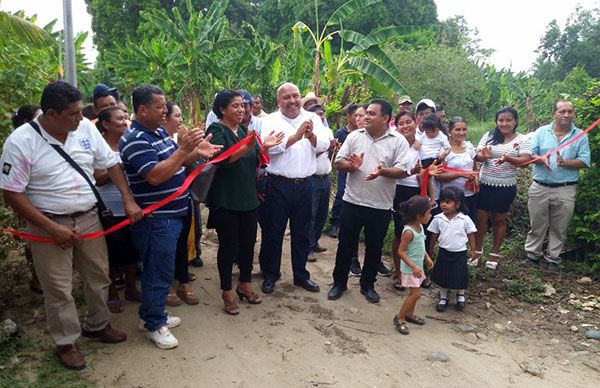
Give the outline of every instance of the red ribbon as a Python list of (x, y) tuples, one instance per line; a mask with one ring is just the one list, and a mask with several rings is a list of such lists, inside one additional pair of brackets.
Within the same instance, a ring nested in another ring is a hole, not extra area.
[[(552, 154), (561, 150), (572, 144), (579, 139), (584, 136), (588, 133), (596, 126), (600, 123), (600, 118), (599, 118), (584, 130), (565, 143), (557, 146), (549, 151), (545, 154), (541, 156), (537, 156), (526, 162), (516, 165), (512, 165), (507, 168), (511, 169), (524, 166), (535, 162), (535, 161), (544, 159)], [(422, 182), (420, 190), (420, 195), (424, 197), (426, 196), (427, 186), (429, 180), (430, 174), (429, 172), (430, 166), (425, 169), (422, 179)], [(442, 169), (444, 171), (454, 172), (468, 174), (479, 174), (479, 171), (475, 171), (463, 170), (443, 166)]]
[[(265, 151), (258, 135), (254, 134), (243, 139), (213, 159), (196, 168), (188, 175), (180, 188), (170, 195), (162, 200), (143, 209), (143, 214), (147, 215), (173, 201), (186, 191), (193, 181), (207, 165), (218, 163), (228, 158), (242, 147), (248, 143), (255, 137), (261, 146), (261, 160), (268, 160), (268, 156)], [(57, 243), (54, 239), (17, 231), (9, 228), (0, 228), (1, 230), (24, 239), (37, 242), (52, 243)], [(79, 239), (90, 240), (112, 233), (131, 223), (129, 219), (128, 218), (105, 231), (99, 231), (86, 234), (79, 236)]]

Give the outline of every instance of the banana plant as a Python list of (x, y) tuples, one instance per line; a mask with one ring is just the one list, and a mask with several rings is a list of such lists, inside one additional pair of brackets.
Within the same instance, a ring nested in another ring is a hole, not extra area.
[[(315, 16), (316, 25), (314, 30), (302, 21), (298, 21), (292, 28), (294, 35), (295, 42), (300, 33), (308, 33), (314, 46), (313, 51), (313, 71), (312, 90), (319, 97), (321, 93), (319, 73), (320, 69), (320, 61), (324, 45), (331, 40), (335, 36), (340, 34), (343, 21), (349, 16), (359, 11), (364, 11), (370, 6), (379, 2), (382, 0), (351, 0), (341, 5), (330, 17), (322, 28), (319, 24), (318, 5), (318, 1), (314, 0)], [(332, 31), (329, 30), (339, 26), (339, 28)]]

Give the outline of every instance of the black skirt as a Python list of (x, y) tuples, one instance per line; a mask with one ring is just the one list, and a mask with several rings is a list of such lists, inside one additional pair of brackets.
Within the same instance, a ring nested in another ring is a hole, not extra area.
[(468, 288), (467, 251), (453, 252), (447, 250), (439, 247), (437, 259), (431, 273), (431, 280), (439, 286), (443, 288), (452, 289), (464, 289)]

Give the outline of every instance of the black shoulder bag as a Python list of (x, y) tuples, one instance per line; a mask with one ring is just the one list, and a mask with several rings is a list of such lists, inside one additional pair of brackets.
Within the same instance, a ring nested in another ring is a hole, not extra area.
[[(72, 166), (74, 170), (78, 172), (86, 181), (92, 190), (97, 200), (96, 207), (97, 205), (99, 218), (104, 230), (107, 230), (116, 224), (113, 213), (105, 204), (95, 186), (87, 175), (75, 161), (58, 145), (47, 143), (51, 146)], [(41, 133), (39, 126), (33, 121), (29, 122), (29, 123), (43, 139), (47, 141)]]

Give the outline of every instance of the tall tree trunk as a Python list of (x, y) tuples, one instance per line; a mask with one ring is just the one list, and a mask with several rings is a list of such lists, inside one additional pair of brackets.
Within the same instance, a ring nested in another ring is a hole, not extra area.
[(319, 73), (320, 69), (319, 68), (319, 62), (320, 58), (319, 49), (315, 47), (314, 60), (314, 74), (312, 86), (313, 87), (313, 91), (316, 95), (318, 98), (321, 94), (320, 86)]

